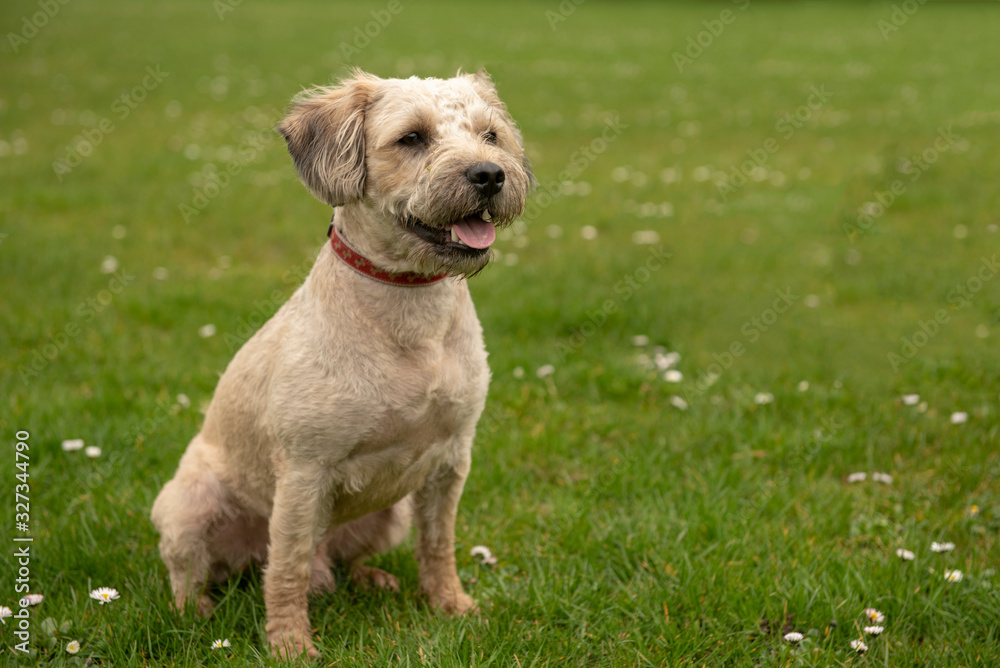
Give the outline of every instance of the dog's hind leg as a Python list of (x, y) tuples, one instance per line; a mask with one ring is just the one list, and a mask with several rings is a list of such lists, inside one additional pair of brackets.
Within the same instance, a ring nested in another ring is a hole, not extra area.
[(211, 564), (209, 543), (214, 527), (223, 516), (223, 488), (221, 483), (205, 464), (197, 443), (188, 449), (182, 459), (175, 477), (166, 484), (154, 502), (151, 517), (161, 536), (159, 547), (161, 555), (169, 571), (175, 604), (181, 611), (192, 597), (197, 597), (197, 607), (200, 614), (207, 616), (211, 612), (213, 604), (204, 589)]
[(375, 554), (387, 551), (400, 544), (408, 535), (412, 519), (412, 501), (409, 495), (389, 508), (374, 512), (335, 528), (325, 539), (324, 546), (330, 558), (349, 567), (354, 582), (365, 587), (376, 587), (395, 591), (399, 591), (399, 581), (395, 576), (383, 570), (363, 565), (364, 560)]

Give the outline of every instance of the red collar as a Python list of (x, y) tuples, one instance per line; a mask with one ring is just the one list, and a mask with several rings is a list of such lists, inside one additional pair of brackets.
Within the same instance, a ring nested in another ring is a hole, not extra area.
[(415, 272), (394, 273), (380, 269), (349, 246), (348, 242), (339, 236), (335, 227), (331, 223), (330, 232), (331, 246), (335, 254), (349, 266), (360, 274), (381, 282), (401, 286), (421, 286), (435, 283), (447, 277), (447, 273), (429, 277)]

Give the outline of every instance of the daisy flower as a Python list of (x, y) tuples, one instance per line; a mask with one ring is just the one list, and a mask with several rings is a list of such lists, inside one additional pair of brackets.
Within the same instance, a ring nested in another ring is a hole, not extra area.
[(216, 325), (209, 323), (199, 328), (198, 333), (201, 338), (209, 338), (215, 335), (217, 330)]
[(42, 602), (44, 596), (40, 594), (30, 594), (23, 596), (20, 602), (22, 607), (31, 606), (37, 605)]
[(880, 611), (876, 609), (872, 608), (866, 608), (863, 612), (867, 619), (873, 623), (877, 624), (881, 624), (885, 622), (885, 618), (884, 614)]
[(680, 383), (683, 379), (683, 374), (678, 370), (674, 369), (670, 369), (665, 372), (664, 376), (664, 380), (671, 383)]
[(950, 417), (950, 422), (953, 424), (962, 424), (968, 421), (968, 412), (953, 412)]
[(794, 644), (800, 642), (804, 637), (802, 633), (796, 632), (791, 632), (784, 635), (784, 640), (790, 643)]
[(687, 410), (689, 404), (681, 397), (676, 395), (672, 395), (669, 400), (672, 405), (680, 410)]
[(856, 472), (848, 475), (847, 482), (849, 483), (864, 482), (867, 478), (867, 473), (863, 472)]
[(211, 648), (214, 649), (227, 648), (231, 646), (230, 640), (226, 639), (217, 639), (212, 643)]
[(944, 575), (944, 578), (949, 582), (961, 582), (964, 576), (962, 570), (947, 570)]
[(807, 392), (810, 386), (809, 381), (803, 380), (798, 383), (797, 388), (798, 392)]
[(877, 626), (868, 626), (864, 627), (864, 632), (869, 635), (876, 636), (880, 635), (884, 631), (884, 627), (876, 625)]
[(915, 555), (912, 551), (901, 548), (896, 550), (896, 555), (901, 559), (905, 561), (910, 561), (915, 559)]
[(851, 648), (854, 649), (857, 654), (863, 654), (868, 651), (868, 646), (864, 642), (860, 640), (852, 640), (850, 643)]
[(8, 607), (4, 606), (0, 606), (0, 623), (5, 624), (6, 622), (6, 618), (11, 617), (13, 614), (12, 610)]
[(470, 553), (471, 556), (480, 558), (483, 565), (495, 565), (498, 561), (489, 548), (481, 545), (478, 545), (471, 548)]
[(639, 347), (645, 346), (649, 344), (649, 337), (645, 335), (636, 335), (632, 337), (632, 345)]
[(872, 480), (886, 484), (893, 484), (893, 477), (889, 474), (878, 472), (872, 472)]
[(102, 452), (101, 448), (97, 446), (87, 446), (85, 449), (85, 453), (87, 457), (93, 458), (100, 457)]
[(85, 443), (83, 439), (68, 439), (61, 442), (63, 443), (61, 444), (63, 451), (74, 451), (79, 450), (83, 448)]
[(66, 649), (67, 653), (72, 654), (77, 654), (81, 647), (81, 643), (77, 640), (72, 640), (67, 644)]
[(538, 368), (536, 372), (537, 377), (541, 379), (545, 378), (552, 375), (555, 370), (554, 366), (550, 364), (546, 364)]
[(101, 587), (90, 592), (90, 597), (103, 605), (119, 598), (119, 593), (115, 588)]
[(904, 405), (911, 406), (918, 404), (920, 400), (920, 396), (917, 394), (909, 394), (901, 396)]
[(772, 403), (774, 399), (773, 394), (765, 392), (760, 392), (755, 395), (754, 399), (754, 403), (760, 405), (764, 405)]
[(940, 553), (952, 551), (955, 547), (955, 544), (950, 542), (939, 543), (937, 542), (932, 542), (931, 546), (931, 550), (936, 553)]
[(980, 512), (980, 508), (977, 504), (973, 504), (969, 507), (968, 512), (969, 516), (974, 517), (978, 516)]

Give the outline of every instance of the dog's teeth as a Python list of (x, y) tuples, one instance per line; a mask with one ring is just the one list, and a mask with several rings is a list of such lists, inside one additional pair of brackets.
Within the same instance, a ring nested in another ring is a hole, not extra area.
[(491, 222), (492, 218), (491, 213), (487, 210), (482, 213), (481, 217), (484, 221)]
[(450, 230), (451, 237), (451, 241), (456, 242), (460, 242), (460, 240), (453, 226)]

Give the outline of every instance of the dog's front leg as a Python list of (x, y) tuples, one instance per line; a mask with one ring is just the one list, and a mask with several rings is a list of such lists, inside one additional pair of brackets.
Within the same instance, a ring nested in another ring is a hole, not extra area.
[(305, 653), (310, 657), (319, 656), (311, 640), (311, 629), (308, 617), (307, 593), (309, 588), (312, 560), (326, 525), (324, 521), (324, 486), (316, 473), (292, 470), (285, 472), (277, 481), (273, 508), (269, 525), (270, 542), (268, 552), (268, 562), (264, 577), (264, 593), (267, 616), (266, 631), (272, 653), (286, 659)]
[(419, 564), (419, 577), (421, 588), (433, 606), (452, 614), (464, 614), (477, 608), (475, 601), (463, 591), (456, 569), (454, 541), (455, 523), (458, 504), (470, 466), (470, 460), (466, 460), (456, 465), (445, 467), (432, 474), (424, 485), (415, 495), (415, 511), (418, 534), (416, 553)]

